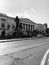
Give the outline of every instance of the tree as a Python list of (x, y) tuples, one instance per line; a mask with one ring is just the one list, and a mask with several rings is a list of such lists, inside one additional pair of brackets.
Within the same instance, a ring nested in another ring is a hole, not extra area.
[(20, 23), (20, 20), (17, 15), (15, 19), (16, 25), (16, 26), (15, 30), (17, 34), (16, 36), (19, 37), (23, 36), (22, 35), (22, 23)]
[(20, 24), (18, 16), (16, 16), (15, 21), (16, 23), (15, 34), (18, 38), (19, 36), (19, 28), (20, 30), (19, 26)]
[(19, 23), (20, 24), (18, 16), (17, 15), (15, 19), (16, 25), (16, 29), (20, 28), (19, 27)]
[(47, 29), (48, 26), (46, 22), (44, 25), (45, 25), (46, 29)]
[(47, 32), (47, 27), (48, 27), (47, 23), (43, 24), (45, 25), (45, 33), (44, 34), (48, 33)]
[(19, 28), (22, 29), (23, 28), (21, 23), (20, 22)]

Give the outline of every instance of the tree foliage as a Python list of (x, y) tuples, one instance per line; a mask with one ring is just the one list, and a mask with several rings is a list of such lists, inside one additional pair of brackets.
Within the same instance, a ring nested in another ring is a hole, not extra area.
[(16, 28), (20, 27), (19, 26), (19, 22), (20, 24), (19, 19), (17, 15), (15, 19), (16, 24)]

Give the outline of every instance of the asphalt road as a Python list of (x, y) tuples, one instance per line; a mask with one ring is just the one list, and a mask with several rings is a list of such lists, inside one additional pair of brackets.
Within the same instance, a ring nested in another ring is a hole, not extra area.
[(19, 41), (5, 42), (6, 43), (2, 42), (4, 43), (0, 43), (0, 65), (40, 65), (41, 62), (44, 55), (47, 50), (48, 48), (49, 50), (49, 38), (40, 38), (42, 39), (37, 39), (33, 40), (29, 39), (31, 40), (25, 40)]

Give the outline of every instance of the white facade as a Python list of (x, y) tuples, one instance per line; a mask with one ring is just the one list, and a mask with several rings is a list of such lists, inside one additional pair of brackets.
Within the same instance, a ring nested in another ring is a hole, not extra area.
[[(2, 33), (2, 31), (6, 30), (5, 31), (6, 34), (4, 35), (7, 35), (11, 33), (12, 33), (13, 29), (12, 31), (12, 26), (13, 26), (17, 25), (14, 23), (14, 18), (10, 17), (8, 17), (8, 16), (4, 14), (0, 14), (0, 37)], [(10, 25), (10, 28), (8, 30), (8, 25)]]
[[(1, 37), (2, 31), (4, 31), (5, 29), (6, 35), (5, 33), (6, 37), (9, 33), (11, 36), (14, 30), (16, 25), (16, 24), (14, 20), (15, 19), (4, 14), (0, 13), (0, 35)], [(26, 18), (20, 18), (20, 23), (22, 23), (23, 30), (25, 31), (29, 30), (30, 31), (39, 30), (40, 31), (44, 31), (44, 33), (46, 29), (45, 25), (41, 24), (39, 24), (35, 23), (30, 20)], [(14, 28), (12, 28), (13, 26)], [(9, 27), (10, 27), (10, 28), (9, 29)]]
[(30, 20), (26, 18), (21, 18), (20, 20), (20, 24), (21, 22), (26, 32), (27, 30), (32, 31), (34, 30), (34, 26), (37, 24), (35, 23)]
[(43, 24), (36, 24), (34, 28), (34, 29), (44, 33), (46, 33), (46, 26)]

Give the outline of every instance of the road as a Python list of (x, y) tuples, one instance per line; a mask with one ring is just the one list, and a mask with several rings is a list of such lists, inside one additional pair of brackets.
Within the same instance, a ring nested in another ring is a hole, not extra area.
[[(48, 48), (49, 50), (49, 38), (40, 38), (42, 39), (37, 39), (31, 40), (33, 39), (28, 40), (16, 41), (6, 42), (0, 43), (0, 65), (38, 65), (40, 64), (44, 55), (47, 50)], [(12, 64), (12, 63), (13, 63), (14, 64)]]
[(40, 65), (49, 65), (49, 48), (44, 55)]

